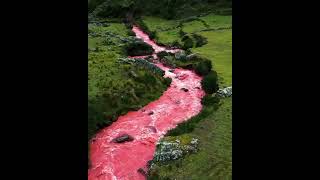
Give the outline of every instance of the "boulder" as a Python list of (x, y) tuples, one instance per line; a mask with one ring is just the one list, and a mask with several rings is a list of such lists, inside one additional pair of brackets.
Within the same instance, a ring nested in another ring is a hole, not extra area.
[(227, 87), (223, 89), (219, 89), (216, 94), (221, 97), (228, 97), (232, 96), (232, 87)]
[(183, 92), (188, 92), (188, 89), (184, 88), (181, 88), (181, 90), (185, 91)]
[(151, 111), (147, 114), (149, 115), (153, 115), (154, 113), (155, 112)]
[(147, 177), (147, 173), (144, 169), (140, 168), (136, 171), (138, 172), (144, 176)]
[(198, 143), (199, 145), (198, 139), (192, 138), (191, 140), (191, 138), (187, 141), (187, 143), (185, 139), (183, 143), (183, 141), (178, 139), (172, 140), (172, 139), (168, 141), (167, 140), (163, 140), (157, 143), (157, 147), (155, 155), (153, 160), (156, 162), (162, 162), (175, 160), (180, 158), (190, 153), (193, 153), (198, 151)]
[(174, 73), (174, 71), (176, 70), (172, 69), (167, 70), (172, 73)]
[(124, 135), (121, 135), (113, 139), (112, 142), (117, 143), (121, 143), (131, 141), (135, 140), (134, 139), (133, 137), (127, 134), (122, 134)]
[(157, 129), (153, 126), (147, 126), (145, 127), (149, 129), (153, 132), (156, 133), (157, 131)]

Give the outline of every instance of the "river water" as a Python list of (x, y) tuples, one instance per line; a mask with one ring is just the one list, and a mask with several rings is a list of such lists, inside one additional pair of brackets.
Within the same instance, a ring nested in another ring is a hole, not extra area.
[[(155, 152), (156, 144), (165, 133), (169, 130), (176, 127), (180, 123), (189, 119), (193, 116), (197, 115), (202, 109), (201, 100), (205, 93), (201, 88), (201, 77), (197, 75), (192, 71), (178, 68), (174, 69), (174, 72), (168, 72), (169, 68), (159, 63), (155, 64), (165, 71), (165, 77), (171, 78), (172, 82), (170, 86), (159, 99), (150, 103), (138, 111), (132, 111), (121, 117), (111, 125), (100, 131), (90, 142), (90, 153), (91, 167), (88, 171), (88, 180), (143, 180), (146, 178), (136, 170), (140, 168), (146, 170), (147, 162), (152, 159)], [(145, 42), (152, 46), (156, 53), (162, 51), (175, 52), (179, 49), (170, 50), (163, 47), (159, 46), (153, 41), (149, 39), (148, 35), (135, 26), (131, 29), (136, 33), (136, 37), (140, 38)], [(117, 143), (111, 142), (114, 138), (127, 133), (135, 139), (133, 141), (122, 143)], [(187, 92), (180, 89), (187, 88)]]

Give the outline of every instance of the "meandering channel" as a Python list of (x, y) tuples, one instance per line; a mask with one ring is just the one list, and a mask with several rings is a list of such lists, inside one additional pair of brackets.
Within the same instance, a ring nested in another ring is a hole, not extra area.
[[(159, 63), (155, 64), (165, 71), (165, 77), (171, 78), (172, 82), (170, 86), (159, 99), (150, 103), (138, 111), (132, 111), (121, 117), (111, 125), (100, 131), (90, 142), (90, 153), (91, 167), (88, 171), (88, 180), (143, 180), (146, 178), (137, 170), (140, 168), (146, 169), (147, 161), (152, 160), (156, 148), (156, 144), (165, 133), (169, 130), (176, 127), (180, 123), (189, 119), (193, 116), (197, 115), (202, 109), (201, 100), (205, 93), (201, 88), (200, 82), (202, 78), (190, 70), (176, 68), (173, 72), (169, 72), (169, 68)], [(178, 51), (177, 49), (171, 50), (165, 48), (157, 45), (154, 41), (150, 40), (147, 34), (140, 30), (137, 26), (133, 26), (132, 30), (136, 33), (136, 37), (141, 39), (145, 42), (152, 46), (156, 53), (164, 50), (172, 52)], [(112, 140), (122, 134), (128, 134), (134, 138), (133, 141), (122, 143), (114, 143)], [(187, 88), (187, 92), (180, 89)]]

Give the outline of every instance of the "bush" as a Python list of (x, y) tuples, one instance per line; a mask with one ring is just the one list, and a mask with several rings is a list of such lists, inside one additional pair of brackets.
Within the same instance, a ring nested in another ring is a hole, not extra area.
[(171, 86), (170, 85), (172, 81), (172, 79), (167, 77), (166, 79), (165, 77), (165, 83), (167, 86)]
[(188, 38), (183, 41), (184, 45), (183, 43), (183, 49), (187, 49), (192, 48), (194, 44), (192, 39), (190, 38)]
[(219, 88), (218, 83), (218, 78), (217, 73), (216, 71), (212, 71), (206, 75), (201, 82), (202, 88), (206, 93), (211, 94), (216, 92)]
[(196, 47), (200, 47), (206, 44), (208, 43), (206, 42), (208, 42), (206, 38), (200, 35), (194, 34), (192, 35), (196, 42), (196, 46), (195, 44)]
[(169, 56), (169, 53), (165, 51), (160, 51), (162, 52), (157, 53), (158, 58), (161, 59), (165, 57), (165, 56)]
[(220, 102), (220, 101), (219, 97), (210, 95), (205, 95), (202, 99), (201, 103), (204, 105), (214, 105)]
[(136, 56), (147, 55), (151, 55), (153, 53), (153, 49), (152, 46), (149, 45), (142, 41), (137, 41), (128, 43), (125, 47), (124, 46), (127, 55), (130, 56)]
[(127, 34), (129, 36), (135, 36), (136, 35), (133, 31), (129, 30)]
[(195, 68), (195, 72), (199, 75), (203, 76), (208, 74), (211, 71), (212, 67), (211, 61), (206, 59), (207, 60), (202, 61), (197, 64)]

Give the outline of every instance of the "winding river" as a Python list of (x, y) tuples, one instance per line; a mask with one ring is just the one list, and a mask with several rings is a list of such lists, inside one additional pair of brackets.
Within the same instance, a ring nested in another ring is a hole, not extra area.
[[(144, 175), (138, 172), (139, 167), (146, 170), (147, 162), (152, 159), (156, 148), (156, 144), (165, 133), (169, 130), (176, 127), (180, 123), (189, 119), (193, 116), (197, 115), (202, 109), (201, 100), (205, 93), (201, 88), (200, 82), (202, 78), (194, 73), (194, 71), (177, 68), (171, 73), (168, 68), (159, 63), (155, 64), (165, 71), (165, 77), (171, 78), (172, 82), (170, 86), (159, 99), (150, 103), (138, 111), (132, 111), (121, 117), (111, 125), (100, 131), (90, 142), (90, 153), (91, 167), (88, 171), (88, 180), (145, 180)], [(136, 33), (136, 37), (141, 39), (152, 46), (155, 53), (162, 51), (175, 52), (179, 49), (171, 50), (159, 46), (153, 41), (149, 39), (148, 35), (135, 26), (131, 29)], [(133, 141), (122, 143), (114, 143), (112, 140), (122, 134), (128, 134), (134, 138)], [(180, 89), (187, 88), (187, 92)]]

